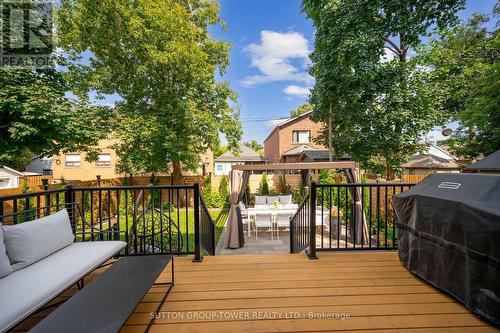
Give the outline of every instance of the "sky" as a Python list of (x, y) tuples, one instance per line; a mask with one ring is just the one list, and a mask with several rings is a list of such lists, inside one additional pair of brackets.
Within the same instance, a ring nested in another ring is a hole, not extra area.
[[(308, 57), (314, 46), (314, 28), (312, 23), (300, 9), (301, 0), (218, 0), (220, 4), (220, 16), (226, 24), (226, 30), (222, 31), (219, 27), (211, 27), (210, 32), (215, 39), (222, 40), (231, 43), (230, 64), (225, 74), (218, 79), (228, 81), (239, 96), (238, 100), (243, 128), (243, 141), (254, 140), (262, 142), (275, 126), (288, 116), (291, 110), (307, 102), (308, 88), (314, 84), (314, 80), (306, 71), (311, 62)], [(462, 19), (466, 19), (476, 12), (490, 13), (496, 0), (468, 0), (466, 7), (459, 15)], [(101, 104), (113, 104), (119, 97), (115, 94), (97, 102)], [(437, 129), (427, 136), (432, 141), (442, 139), (441, 130)], [(262, 121), (262, 119), (281, 118), (272, 120)]]
[[(244, 133), (243, 140), (256, 140), (261, 143), (276, 124), (283, 120), (257, 121), (248, 121), (284, 117), (289, 115), (290, 110), (306, 102), (308, 89), (315, 82), (307, 73), (307, 68), (310, 63), (308, 56), (313, 49), (314, 28), (312, 23), (300, 9), (301, 0), (219, 0), (221, 12), (220, 16), (226, 23), (226, 32), (216, 28), (210, 30), (214, 38), (231, 42), (230, 65), (222, 79), (228, 81), (239, 96), (240, 110)], [(465, 10), (458, 14), (462, 19), (466, 19), (476, 12), (489, 13), (496, 0), (469, 0)]]

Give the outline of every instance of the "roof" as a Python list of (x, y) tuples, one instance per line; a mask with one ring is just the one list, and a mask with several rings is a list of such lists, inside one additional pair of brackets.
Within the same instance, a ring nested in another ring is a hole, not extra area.
[(282, 154), (282, 156), (293, 156), (302, 154), (305, 151), (313, 151), (318, 149), (311, 146), (303, 144), (304, 145), (299, 145), (295, 147), (290, 149)]
[(413, 155), (409, 162), (402, 164), (401, 167), (406, 168), (429, 169), (460, 169), (462, 165), (460, 165), (453, 160), (450, 160), (430, 154), (428, 155)]
[(449, 160), (457, 160), (457, 158), (446, 150), (445, 147), (441, 147), (434, 144), (431, 144), (427, 149), (427, 154), (422, 154), (425, 155), (432, 155), (443, 158)]
[(6, 166), (3, 166), (4, 169), (19, 176), (23, 176), (23, 173), (20, 172), (14, 169), (10, 168)]
[(466, 167), (465, 170), (496, 170), (500, 171), (500, 149), (495, 152), (487, 156), (481, 160)]
[(21, 173), (25, 176), (36, 176), (40, 175), (40, 173), (25, 171), (24, 171)]
[(273, 132), (282, 127), (294, 121), (307, 116), (308, 118), (313, 111), (312, 110), (307, 112), (306, 112), (299, 115), (295, 117), (291, 118), (288, 119), (280, 123), (276, 126), (274, 128), (264, 140), (263, 142), (267, 141), (269, 138), (273, 133)]
[(353, 161), (334, 161), (330, 162), (305, 162), (283, 163), (268, 163), (249, 165), (233, 165), (232, 170), (240, 170), (261, 171), (284, 170), (311, 170), (334, 169), (348, 169), (359, 168), (359, 164)]
[(216, 157), (215, 162), (247, 162), (264, 161), (264, 159), (255, 151), (247, 146), (242, 144), (239, 147), (240, 152), (238, 156), (236, 156), (230, 151), (226, 152), (217, 158)]
[[(312, 161), (328, 161), (329, 157), (329, 151), (327, 150), (322, 150), (316, 149), (318, 150), (309, 150), (303, 151), (303, 152), (299, 157), (299, 161), (302, 161), (307, 158), (308, 159)], [(340, 158), (340, 160), (350, 160), (350, 157), (347, 155), (345, 155)]]

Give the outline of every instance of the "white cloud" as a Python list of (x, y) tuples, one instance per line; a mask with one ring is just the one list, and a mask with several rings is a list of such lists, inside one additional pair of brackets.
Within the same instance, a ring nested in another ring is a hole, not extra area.
[(284, 93), (298, 97), (305, 98), (309, 96), (310, 91), (308, 87), (303, 87), (295, 85), (288, 85), (283, 91)]
[[(261, 39), (259, 44), (252, 43), (244, 50), (250, 54), (252, 66), (256, 67), (262, 74), (247, 76), (242, 83), (248, 86), (252, 86), (265, 83), (279, 81), (292, 81), (309, 83), (314, 80), (305, 70), (306, 65), (309, 61), (309, 43), (301, 33), (294, 32), (283, 33), (265, 30), (260, 33)], [(302, 68), (298, 68), (291, 63), (292, 59), (302, 60)]]

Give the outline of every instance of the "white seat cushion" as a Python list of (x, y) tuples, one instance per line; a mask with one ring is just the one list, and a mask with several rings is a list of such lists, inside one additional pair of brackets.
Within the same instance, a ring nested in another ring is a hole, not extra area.
[(74, 239), (69, 217), (65, 208), (56, 213), (28, 222), (21, 223), (16, 225), (3, 226), (5, 247), (13, 269), (16, 270), (28, 266), (49, 255), (73, 243)]
[(280, 203), (279, 196), (268, 196), (267, 199), (267, 204), (270, 205), (274, 205), (274, 204), (276, 201), (278, 205)]
[(10, 261), (6, 253), (6, 249), (4, 243), (3, 234), (3, 230), (1, 226), (0, 227), (0, 278), (5, 276), (13, 272), (13, 269), (10, 263)]
[(92, 271), (126, 246), (126, 243), (119, 241), (103, 241), (99, 242), (88, 242), (74, 243), (29, 266), (14, 272), (0, 279), (0, 333), (16, 324), (50, 300)]

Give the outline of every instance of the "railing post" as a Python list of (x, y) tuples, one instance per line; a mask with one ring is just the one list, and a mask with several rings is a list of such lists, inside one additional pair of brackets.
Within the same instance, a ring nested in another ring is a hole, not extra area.
[[(76, 233), (76, 210), (74, 196), (73, 184), (68, 184), (65, 189), (65, 206), (68, 211), (69, 216), (71, 225), (73, 230), (73, 233)], [(71, 207), (71, 209), (68, 208)]]
[(201, 262), (203, 258), (201, 254), (201, 237), (200, 232), (201, 234), (200, 213), (200, 198), (199, 183), (195, 183), (193, 186), (194, 208), (194, 217), (195, 239), (195, 253), (194, 257), (193, 262)]
[(293, 254), (294, 252), (294, 233), (294, 225), (292, 223), (293, 218), (291, 216), (290, 219), (289, 233), (290, 239), (290, 253)]
[(4, 209), (4, 201), (2, 200), (0, 200), (0, 223), (4, 222), (3, 221)]
[(309, 216), (310, 222), (310, 233), (309, 250), (308, 255), (309, 259), (319, 259), (316, 255), (316, 182), (311, 182), (310, 193), (310, 212)]
[[(50, 198), (50, 194), (46, 194), (44, 197), (44, 205), (45, 207), (44, 212), (44, 216), (49, 215)], [(48, 191), (48, 179), (42, 179), (42, 183), (43, 185), (44, 191)]]
[[(215, 256), (216, 252), (216, 245), (217, 247), (216, 240), (216, 229), (215, 224), (212, 219), (212, 223), (213, 222), (211, 225), (212, 229), (212, 235), (211, 233), (212, 240), (212, 244), (213, 244), (212, 248), (212, 252), (211, 255)], [(209, 214), (208, 210), (207, 213)]]

